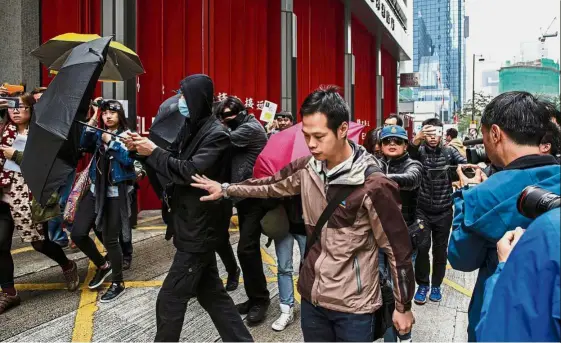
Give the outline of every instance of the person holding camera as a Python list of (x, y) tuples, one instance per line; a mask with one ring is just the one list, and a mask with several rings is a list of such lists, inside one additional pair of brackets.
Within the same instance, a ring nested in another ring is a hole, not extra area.
[(466, 159), (454, 148), (443, 144), (442, 138), (443, 124), (438, 118), (432, 118), (424, 121), (422, 130), (417, 134), (409, 148), (410, 156), (423, 164), (423, 177), (418, 197), (417, 212), (417, 218), (423, 222), (426, 229), (430, 230), (432, 237), (432, 279), (429, 281), (430, 269), (429, 253), (431, 245), (431, 239), (426, 239), (426, 244), (421, 244), (418, 248), (418, 253), (415, 263), (415, 278), (419, 286), (415, 295), (414, 301), (418, 304), (425, 304), (428, 291), (432, 291), (428, 299), (434, 302), (438, 302), (442, 300), (441, 285), (445, 275), (447, 262), (446, 258), (448, 241), (453, 218), (452, 203), (452, 179), (448, 167), (466, 163)]
[[(483, 141), (487, 155), (493, 165), (504, 169), (488, 178), (478, 168), (473, 178), (466, 177), (463, 172), (463, 167), (458, 168), (462, 189), (455, 193), (455, 215), (448, 253), (448, 260), (454, 269), (469, 272), (479, 269), (478, 277), (470, 304), (469, 312), (468, 337), (470, 341), (476, 340), (475, 329), (480, 320), (485, 283), (496, 270), (498, 263), (496, 244), (507, 231), (518, 226), (526, 228), (532, 220), (518, 213), (516, 203), (518, 195), (527, 186), (536, 185), (558, 195), (561, 193), (560, 182), (560, 167), (553, 155), (540, 155), (540, 142), (548, 130), (556, 130), (550, 120), (551, 112), (554, 108), (549, 103), (526, 92), (507, 92), (498, 96), (489, 103), (485, 109), (481, 120), (482, 126)], [(526, 297), (534, 298), (537, 294), (527, 293)], [(468, 166), (474, 169), (478, 166)]]
[[(97, 267), (96, 274), (87, 287), (95, 289), (102, 285), (107, 276), (112, 275), (112, 282), (110, 287), (101, 297), (101, 302), (109, 302), (115, 300), (123, 294), (125, 290), (123, 275), (123, 253), (119, 240), (120, 235), (130, 231), (129, 222), (133, 184), (136, 177), (134, 162), (122, 140), (127, 131), (127, 123), (123, 106), (118, 100), (105, 100), (99, 103), (104, 132), (93, 128), (97, 126), (98, 117), (93, 115), (88, 124), (92, 127), (85, 127), (82, 133), (80, 145), (85, 152), (94, 154), (89, 170), (91, 186), (86, 195), (81, 199), (76, 213), (71, 236), (74, 243)], [(107, 250), (108, 260), (101, 255), (89, 234), (93, 226), (102, 233), (103, 244)]]
[(558, 198), (556, 207), (540, 215), (524, 230), (519, 227), (513, 231), (508, 231), (497, 244), (498, 264), (495, 274), (488, 279), (485, 285), (484, 301), (480, 321), (476, 328), (477, 341), (506, 342), (518, 341), (537, 342), (561, 342), (560, 282), (561, 224)]

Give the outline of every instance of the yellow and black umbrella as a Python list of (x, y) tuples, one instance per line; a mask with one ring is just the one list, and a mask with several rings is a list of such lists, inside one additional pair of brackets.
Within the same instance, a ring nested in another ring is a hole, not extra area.
[[(39, 59), (52, 73), (56, 74), (62, 66), (71, 52), (73, 48), (83, 43), (92, 41), (101, 38), (98, 34), (87, 34), (67, 33), (54, 37), (30, 53), (33, 56)], [(99, 78), (99, 81), (113, 82), (126, 80), (137, 76), (145, 72), (139, 57), (135, 52), (119, 42), (111, 41), (105, 65)]]

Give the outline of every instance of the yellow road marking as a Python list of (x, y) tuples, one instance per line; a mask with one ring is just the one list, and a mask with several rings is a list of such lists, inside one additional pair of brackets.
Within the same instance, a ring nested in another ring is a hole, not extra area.
[(11, 250), (11, 254), (14, 255), (30, 251), (34, 250), (33, 247), (29, 246), (27, 247)]
[[(62, 283), (46, 283), (42, 284), (32, 283), (24, 283), (22, 284), (15, 284), (15, 288), (19, 291), (38, 291), (61, 290), (67, 290), (66, 284)], [(125, 281), (125, 286), (128, 288), (146, 288), (161, 287), (163, 283), (163, 280), (151, 280), (147, 281)], [(278, 281), (277, 277), (268, 277), (266, 279), (267, 283), (274, 282)], [(110, 286), (110, 282), (105, 282), (99, 287), (102, 289)], [(227, 282), (227, 278), (222, 278), (222, 280), (225, 284)], [(245, 282), (241, 276), (239, 282), (242, 283)], [(81, 287), (81, 291), (87, 288)], [(95, 293), (95, 289), (90, 291)]]
[(473, 293), (462, 286), (456, 283), (445, 278), (443, 279), (443, 283), (449, 286), (459, 292), (471, 298)]
[(295, 300), (299, 303), (301, 303), (301, 297), (297, 289), (298, 278), (296, 276), (293, 281), (294, 293)]
[(136, 230), (164, 230), (168, 227), (165, 225), (158, 225), (156, 226), (138, 226), (137, 225)]
[(150, 222), (155, 221), (162, 218), (160, 215), (156, 215), (158, 216), (154, 216), (142, 219), (137, 221), (137, 225), (138, 225)]
[(265, 249), (261, 247), (261, 254), (263, 262), (268, 266), (272, 273), (273, 273), (276, 275), (278, 273), (277, 264), (274, 258), (268, 254), (266, 250)]
[(79, 306), (76, 315), (73, 329), (72, 342), (91, 342), (93, 335), (93, 321), (95, 312), (98, 310), (97, 301), (98, 292), (90, 290), (87, 285), (95, 275), (96, 266), (90, 261), (87, 275), (85, 280), (81, 287), (81, 292)]
[(65, 290), (67, 289), (66, 284), (62, 283), (46, 283), (42, 284), (30, 283), (24, 283), (22, 284), (15, 284), (15, 288), (19, 291), (38, 291), (59, 290)]
[[(91, 281), (95, 274), (97, 268), (90, 260), (87, 275), (81, 287), (80, 286), (81, 292), (79, 306), (76, 314), (74, 328), (73, 326), (72, 342), (91, 342), (93, 335), (93, 322), (95, 313), (98, 309), (97, 302), (98, 291), (91, 291), (88, 287), (89, 282)], [(103, 246), (96, 237), (95, 242), (98, 251), (103, 252)]]

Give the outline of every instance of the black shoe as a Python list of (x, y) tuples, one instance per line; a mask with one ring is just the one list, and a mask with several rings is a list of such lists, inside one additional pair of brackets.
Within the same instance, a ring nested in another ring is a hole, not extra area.
[(88, 286), (89, 289), (94, 289), (100, 286), (105, 280), (110, 274), (111, 276), (112, 270), (110, 266), (109, 268), (105, 269), (98, 268), (94, 277), (90, 282)]
[(132, 260), (125, 259), (123, 260), (123, 264), (122, 266), (123, 270), (129, 270), (131, 268)]
[(245, 315), (249, 313), (251, 306), (249, 299), (248, 301), (241, 303), (236, 305), (237, 310), (240, 315)]
[(235, 273), (233, 274), (229, 274), (228, 277), (225, 289), (229, 292), (232, 291), (236, 290), (238, 288), (239, 282), (240, 272), (241, 272), (240, 268), (237, 268)]
[(100, 302), (104, 303), (114, 301), (124, 293), (126, 288), (125, 287), (123, 282), (113, 282), (109, 288), (101, 297)]
[(261, 323), (265, 318), (266, 313), (270, 304), (270, 299), (265, 302), (257, 303), (250, 308), (247, 318), (246, 318), (248, 323), (253, 325)]

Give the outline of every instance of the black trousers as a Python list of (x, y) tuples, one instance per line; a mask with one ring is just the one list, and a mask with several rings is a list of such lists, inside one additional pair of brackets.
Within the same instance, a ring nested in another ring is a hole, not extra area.
[(260, 248), (260, 241), (262, 229), (260, 222), (268, 210), (261, 205), (262, 200), (258, 199), (245, 199), (235, 205), (237, 206), (240, 230), (240, 235), (237, 252), (244, 280), (244, 287), (250, 303), (261, 303), (269, 301), (269, 293), (264, 272)]
[[(71, 237), (76, 246), (99, 268), (105, 264), (105, 259), (98, 250), (94, 242), (90, 237), (89, 234), (95, 223), (96, 216), (95, 211), (95, 196), (89, 191), (81, 201), (76, 212), (74, 225), (72, 230)], [(112, 270), (112, 278), (113, 282), (123, 282), (123, 277), (122, 271), (123, 255), (119, 241), (119, 237), (122, 230), (122, 227), (119, 202), (118, 198), (107, 198), (105, 201), (105, 206), (103, 218), (103, 244), (107, 251)]]
[[(11, 254), (12, 240), (14, 229), (14, 224), (12, 220), (8, 218), (2, 217), (0, 220), (0, 288), (14, 288), (14, 262)], [(49, 240), (47, 227), (45, 222), (44, 234), (45, 238), (43, 241), (36, 241), (31, 243), (34, 249), (55, 261), (62, 267), (68, 265), (69, 261), (66, 256), (62, 248), (57, 244)]]
[(233, 210), (233, 206), (232, 202), (224, 199), (222, 201), (222, 217), (220, 218), (220, 222), (217, 229), (217, 236), (216, 251), (220, 257), (229, 275), (234, 275), (236, 272), (238, 267), (232, 247), (230, 243), (230, 238), (229, 229)]
[[(432, 254), (433, 258), (432, 283), (432, 287), (440, 287), (445, 276), (447, 261), (447, 250), (450, 232), (453, 219), (453, 213), (452, 209), (443, 213), (433, 214), (417, 209), (417, 218), (423, 221), (426, 227), (430, 230), (432, 237)], [(431, 239), (426, 239), (418, 248), (418, 254), (415, 263), (415, 275), (417, 284), (422, 285), (429, 285), (430, 266), (429, 253), (431, 246)]]
[(160, 342), (178, 342), (179, 340), (189, 299), (196, 297), (201, 306), (208, 312), (223, 342), (249, 342), (253, 340), (232, 300), (225, 290), (222, 281), (219, 276), (214, 252), (199, 254), (177, 251), (167, 276), (158, 295), (156, 306), (157, 330), (155, 341)]
[[(132, 241), (130, 242), (125, 242), (123, 239), (122, 229), (121, 232), (119, 236), (119, 244), (120, 244), (123, 255), (123, 260), (132, 261), (133, 247)], [(103, 236), (102, 232), (98, 230), (94, 230), (94, 232), (96, 236), (102, 244), (104, 243)]]

